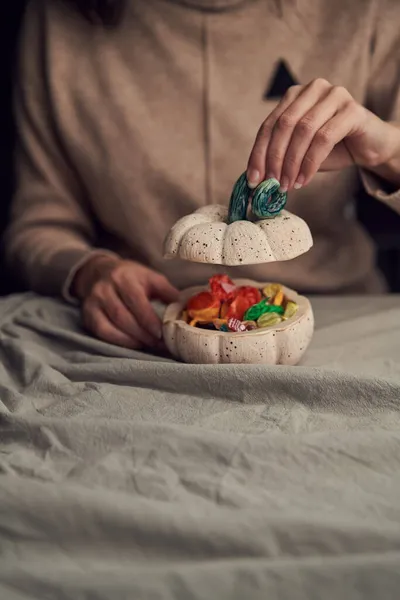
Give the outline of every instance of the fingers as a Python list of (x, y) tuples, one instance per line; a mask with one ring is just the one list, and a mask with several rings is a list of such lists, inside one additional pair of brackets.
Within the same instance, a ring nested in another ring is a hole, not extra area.
[(247, 178), (249, 187), (254, 188), (266, 177), (266, 156), (268, 147), (272, 134), (273, 129), (277, 120), (292, 103), (301, 92), (303, 86), (292, 86), (286, 93), (279, 104), (270, 114), (261, 126), (258, 132), (249, 158), (247, 170)]
[(308, 135), (314, 124), (304, 117), (313, 107), (318, 106), (318, 102), (326, 95), (330, 85), (326, 82), (317, 80), (304, 88), (288, 108), (282, 113), (275, 123), (267, 150), (266, 157), (266, 178), (272, 177), (281, 182), (281, 191), (286, 192), (289, 186), (288, 178), (286, 173), (282, 171), (283, 164), (287, 158), (287, 151), (295, 131), (300, 128), (299, 135), (302, 136), (306, 131)]
[(140, 342), (131, 338), (131, 337), (113, 325), (103, 310), (92, 301), (87, 301), (83, 310), (83, 321), (85, 327), (99, 338), (111, 344), (131, 349), (136, 349), (140, 347)]
[(349, 95), (344, 89), (343, 93), (340, 88), (332, 87), (324, 98), (309, 108), (297, 121), (286, 149), (279, 181), (281, 182), (281, 189), (285, 191), (295, 186), (298, 190), (304, 183), (303, 176), (300, 177), (300, 168), (312, 141), (319, 131), (345, 104), (348, 100)]
[(151, 305), (151, 298), (158, 298), (167, 303), (172, 302), (177, 299), (179, 292), (168, 282), (165, 277), (135, 262), (119, 260), (114, 265), (104, 267), (83, 303), (82, 310), (85, 324), (90, 331), (99, 337), (111, 343), (130, 348), (145, 346), (160, 349), (162, 348), (162, 322)]
[[(352, 133), (358, 122), (355, 108), (359, 107), (346, 89), (339, 86), (333, 86), (323, 79), (316, 79), (306, 86), (293, 86), (264, 122), (257, 135), (249, 160), (247, 174), (249, 186), (254, 188), (263, 179), (275, 177), (281, 184), (281, 191), (285, 192), (294, 187), (297, 189), (309, 182), (324, 161), (333, 153), (333, 164), (348, 165), (351, 159), (348, 153), (335, 148), (336, 144)], [(324, 166), (330, 168), (329, 160)], [(350, 122), (353, 114), (354, 124)], [(331, 145), (333, 139), (335, 144)]]
[(303, 159), (298, 178), (300, 177), (305, 186), (314, 176), (319, 169), (321, 165), (327, 158), (338, 143), (351, 133), (354, 126), (354, 112), (353, 107), (349, 104), (328, 121), (316, 132), (308, 149)]
[(157, 330), (157, 336), (153, 335), (140, 325), (140, 313), (130, 311), (114, 289), (110, 286), (105, 286), (99, 299), (99, 305), (108, 318), (112, 325), (122, 332), (129, 336), (133, 340), (138, 341), (140, 345), (151, 347), (155, 345), (159, 339), (159, 333)]
[(123, 301), (129, 310), (136, 318), (137, 322), (141, 325), (142, 329), (146, 331), (154, 338), (158, 340), (162, 339), (162, 326), (161, 321), (150, 302), (150, 298), (154, 299), (156, 298), (166, 303), (176, 301), (179, 293), (168, 281), (164, 276), (151, 271), (147, 271), (146, 276), (143, 280), (139, 281), (133, 279), (126, 274), (119, 283), (118, 287), (118, 291)]
[(152, 273), (152, 275), (149, 279), (149, 291), (152, 298), (156, 298), (163, 302), (167, 304), (177, 301), (179, 296), (179, 291), (163, 276), (157, 273)]
[(161, 340), (162, 336), (162, 326), (161, 321), (154, 310), (145, 291), (145, 289), (139, 286), (129, 286), (119, 289), (123, 301), (134, 316), (143, 329), (151, 336), (157, 340)]

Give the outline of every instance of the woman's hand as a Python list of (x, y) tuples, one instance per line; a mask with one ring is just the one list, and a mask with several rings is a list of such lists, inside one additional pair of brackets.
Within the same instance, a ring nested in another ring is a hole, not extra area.
[(317, 79), (305, 86), (294, 86), (290, 88), (280, 102), (263, 123), (258, 132), (249, 160), (247, 174), (250, 187), (256, 187), (263, 179), (274, 177), (281, 183), (281, 191), (300, 188), (308, 184), (318, 170), (338, 170), (354, 164), (379, 172), (380, 165), (390, 165), (392, 160), (396, 162), (394, 180), (399, 176), (397, 162), (400, 156), (400, 130), (392, 124), (383, 121), (354, 100), (345, 88), (332, 85), (324, 79)]
[(85, 327), (97, 337), (109, 343), (129, 348), (136, 349), (144, 346), (153, 348), (161, 346), (162, 330), (161, 323), (150, 303), (150, 299), (158, 299), (166, 303), (176, 300), (178, 292), (165, 277), (135, 262), (104, 256), (96, 256), (87, 262), (78, 272), (75, 278), (72, 291), (82, 302), (82, 314)]

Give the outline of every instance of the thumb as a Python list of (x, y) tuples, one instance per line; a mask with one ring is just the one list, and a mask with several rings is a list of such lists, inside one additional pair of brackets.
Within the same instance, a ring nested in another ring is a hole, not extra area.
[(177, 301), (179, 296), (179, 290), (172, 285), (164, 276), (153, 272), (149, 278), (149, 293), (152, 299), (157, 299), (167, 304)]

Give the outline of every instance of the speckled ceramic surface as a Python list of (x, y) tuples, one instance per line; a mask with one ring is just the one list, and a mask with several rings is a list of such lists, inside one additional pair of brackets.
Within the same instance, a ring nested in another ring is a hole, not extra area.
[[(175, 358), (184, 362), (205, 364), (212, 363), (241, 363), (278, 365), (294, 365), (298, 363), (305, 352), (312, 338), (314, 327), (313, 311), (309, 300), (290, 289), (282, 286), (286, 295), (297, 303), (299, 307), (295, 316), (274, 326), (262, 329), (240, 333), (212, 331), (192, 327), (179, 318), (189, 298), (204, 289), (204, 287), (192, 287), (182, 292), (179, 302), (169, 305), (166, 310), (163, 319), (163, 329), (164, 339), (168, 349)], [(260, 288), (266, 285), (252, 281), (240, 279), (234, 281), (238, 285), (248, 285)]]
[(239, 220), (227, 225), (228, 215), (228, 208), (222, 205), (208, 205), (179, 220), (172, 228), (165, 242), (164, 251), (165, 258), (178, 258), (196, 262), (217, 264), (229, 266), (290, 260), (308, 251), (312, 246), (313, 240), (308, 226), (303, 219), (285, 210), (275, 217), (256, 221)]

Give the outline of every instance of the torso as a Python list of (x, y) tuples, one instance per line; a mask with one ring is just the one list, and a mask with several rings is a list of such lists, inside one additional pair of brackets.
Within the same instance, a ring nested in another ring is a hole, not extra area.
[[(281, 19), (274, 0), (224, 1), (218, 12), (164, 0), (138, 0), (131, 3), (123, 24), (115, 32), (96, 29), (70, 15), (54, 20), (50, 14), (60, 8), (49, 8), (48, 32), (49, 82), (54, 118), (67, 155), (84, 186), (91, 209), (99, 221), (100, 243), (164, 272), (179, 286), (197, 283), (218, 269), (205, 266), (163, 261), (162, 246), (165, 235), (176, 220), (206, 203), (228, 203), (233, 183), (244, 170), (257, 129), (278, 101), (264, 98), (279, 61), (284, 60), (296, 81), (303, 84), (319, 76), (346, 87), (357, 101), (364, 102), (368, 77), (374, 5), (372, 1), (328, 3), (324, 0), (283, 2), (284, 13)], [(319, 174), (307, 189), (290, 194), (288, 208), (308, 221), (314, 237), (314, 249), (290, 263), (234, 269), (233, 274), (278, 280), (301, 289), (334, 291), (366, 278), (372, 269), (373, 253), (369, 242), (353, 218), (351, 208), (356, 173)]]

